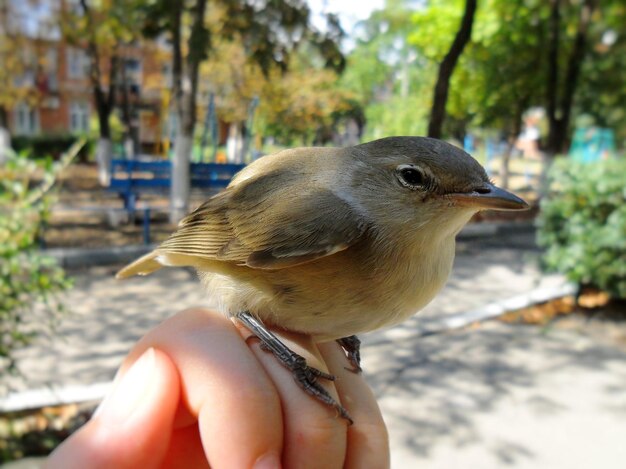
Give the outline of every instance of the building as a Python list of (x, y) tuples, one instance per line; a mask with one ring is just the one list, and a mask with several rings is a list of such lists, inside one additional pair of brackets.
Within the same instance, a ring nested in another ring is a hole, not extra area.
[[(61, 136), (86, 134), (98, 124), (90, 75), (90, 61), (85, 48), (72, 46), (62, 36), (58, 22), (58, 12), (65, 8), (77, 8), (76, 2), (65, 0), (50, 0), (35, 4), (14, 0), (9, 0), (0, 7), (0, 40), (8, 35), (13, 38), (18, 50), (7, 50), (4, 54), (15, 54), (20, 64), (19, 72), (9, 78), (17, 97), (6, 110), (9, 130), (13, 136)], [(129, 122), (135, 132), (142, 151), (161, 153), (166, 147), (171, 132), (168, 128), (170, 121), (168, 112), (163, 112), (169, 105), (169, 90), (171, 83), (171, 71), (170, 56), (166, 46), (158, 41), (142, 41), (127, 45), (118, 51), (119, 64), (116, 82), (115, 114), (119, 117), (118, 121)], [(103, 57), (100, 64), (103, 77), (103, 85), (108, 88), (109, 57)]]

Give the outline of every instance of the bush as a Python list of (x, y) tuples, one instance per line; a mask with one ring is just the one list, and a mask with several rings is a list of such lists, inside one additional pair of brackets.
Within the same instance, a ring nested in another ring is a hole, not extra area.
[(544, 263), (550, 269), (563, 273), (570, 280), (582, 286), (593, 286), (606, 291), (616, 298), (626, 298), (626, 160), (609, 160), (585, 164), (563, 159), (557, 161), (550, 172), (550, 192), (542, 202), (538, 224), (539, 228), (538, 239), (540, 245), (546, 248)]
[[(13, 136), (11, 140), (12, 147), (20, 154), (28, 153), (34, 155), (48, 155), (55, 159), (59, 159), (62, 154), (72, 145), (81, 139), (81, 137), (69, 134), (41, 134), (43, 135), (23, 136)], [(79, 153), (79, 157), (82, 161), (86, 161), (89, 154), (93, 153), (90, 145), (84, 145)]]
[(51, 159), (34, 161), (23, 155), (11, 154), (5, 165), (0, 167), (0, 378), (8, 371), (16, 370), (13, 355), (15, 349), (26, 344), (39, 332), (48, 332), (63, 310), (62, 305), (56, 295), (71, 285), (63, 271), (53, 259), (42, 254), (38, 247), (37, 239), (42, 225), (48, 217), (52, 198), (50, 192), (59, 171), (76, 155), (82, 144), (76, 144), (70, 152), (60, 161), (53, 164)]

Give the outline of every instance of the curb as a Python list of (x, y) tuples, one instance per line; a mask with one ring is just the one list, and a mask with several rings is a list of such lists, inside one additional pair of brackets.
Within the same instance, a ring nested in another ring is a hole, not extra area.
[(9, 393), (6, 397), (0, 398), (0, 413), (17, 412), (27, 410), (40, 408), (102, 400), (112, 385), (112, 381), (98, 383), (87, 385), (73, 385), (56, 388), (51, 387), (47, 388), (36, 389), (13, 393)]
[[(488, 304), (470, 311), (439, 320), (431, 320), (418, 328), (417, 337), (423, 337), (437, 334), (464, 327), (478, 321), (483, 321), (495, 318), (509, 311), (523, 308), (564, 296), (572, 295), (577, 292), (577, 285), (567, 283), (557, 287), (536, 289), (524, 294)], [(103, 399), (113, 382), (102, 382), (89, 385), (75, 385), (56, 388), (46, 388), (10, 393), (6, 397), (0, 398), (0, 413), (21, 411), (38, 408), (93, 401), (98, 401)]]
[(565, 283), (557, 287), (547, 287), (534, 289), (529, 292), (506, 299), (486, 304), (476, 309), (459, 314), (440, 319), (433, 319), (418, 327), (418, 337), (428, 336), (464, 327), (476, 322), (493, 319), (506, 313), (549, 301), (558, 298), (566, 296), (575, 295), (578, 290), (577, 285), (570, 283)]
[(60, 266), (64, 268), (75, 268), (99, 266), (127, 263), (153, 250), (158, 245), (154, 244), (148, 245), (135, 245), (119, 247), (89, 248), (56, 248), (43, 250), (42, 253), (56, 259)]
[(518, 234), (523, 233), (532, 233), (536, 230), (533, 221), (523, 221), (521, 222), (488, 222), (472, 223), (467, 225), (461, 230), (457, 236), (457, 240), (470, 240), (472, 239), (514, 233)]

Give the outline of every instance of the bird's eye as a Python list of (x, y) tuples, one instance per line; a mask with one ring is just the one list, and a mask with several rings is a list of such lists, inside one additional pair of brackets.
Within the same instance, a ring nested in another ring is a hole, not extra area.
[(425, 185), (425, 178), (423, 172), (419, 169), (415, 167), (406, 165), (398, 166), (398, 178), (402, 185), (406, 187), (413, 188), (419, 188)]

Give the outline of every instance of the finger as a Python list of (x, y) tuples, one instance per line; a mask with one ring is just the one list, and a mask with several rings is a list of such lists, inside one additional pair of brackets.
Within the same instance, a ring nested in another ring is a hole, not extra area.
[[(177, 368), (181, 379), (181, 396), (187, 413), (197, 419), (202, 443), (210, 465), (217, 467), (252, 467), (257, 462), (266, 461), (271, 466), (278, 467), (282, 448), (283, 432), (282, 415), (277, 393), (271, 381), (241, 338), (232, 323), (220, 314), (205, 310), (195, 309), (182, 312), (158, 326), (139, 342), (128, 358), (130, 362), (146, 348), (157, 347), (169, 355)], [(179, 424), (186, 419), (179, 413), (177, 420)]]
[(362, 374), (355, 373), (346, 369), (350, 365), (341, 347), (335, 342), (317, 344), (322, 357), (328, 366), (330, 372), (338, 377), (335, 384), (343, 404), (354, 420), (354, 425), (348, 427), (347, 443), (348, 442), (345, 468), (351, 468), (372, 467), (381, 468), (389, 467), (390, 463), (389, 443), (387, 430), (381, 413), (372, 391), (365, 381)]
[(208, 469), (209, 467), (200, 436), (197, 421), (196, 423), (174, 430), (166, 456), (161, 467), (169, 469), (186, 469), (190, 468), (197, 469)]
[[(294, 380), (292, 373), (288, 370), (270, 353), (263, 350), (258, 340), (247, 340), (253, 352), (272, 380), (278, 392), (282, 404), (284, 425), (283, 467), (314, 468), (334, 468), (343, 466), (346, 449), (346, 420), (339, 417), (336, 410), (306, 394)], [(309, 365), (323, 371), (327, 370), (313, 342), (306, 336), (280, 332), (280, 339), (293, 351), (303, 356)], [(337, 393), (332, 382), (321, 379), (320, 381), (332, 396), (339, 402)], [(243, 337), (247, 338), (251, 335), (246, 329), (240, 328)]]
[(105, 399), (89, 422), (52, 453), (45, 466), (49, 468), (141, 468), (161, 467), (169, 443), (173, 421), (179, 398), (179, 379), (175, 367), (164, 353), (150, 347), (123, 377), (117, 380), (111, 392)]

